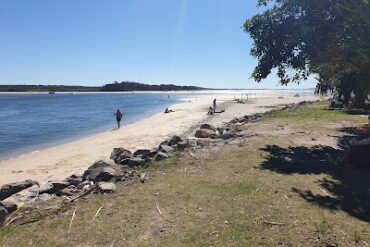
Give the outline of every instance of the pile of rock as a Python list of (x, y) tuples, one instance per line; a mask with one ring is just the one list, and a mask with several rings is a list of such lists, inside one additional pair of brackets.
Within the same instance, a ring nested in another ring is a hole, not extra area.
[(6, 216), (24, 205), (31, 205), (41, 203), (57, 197), (66, 199), (72, 201), (84, 194), (92, 192), (101, 193), (110, 193), (115, 192), (116, 188), (114, 182), (130, 181), (136, 177), (143, 183), (148, 177), (147, 173), (136, 174), (137, 170), (133, 168), (146, 166), (149, 161), (159, 161), (170, 157), (174, 152), (183, 150), (187, 148), (196, 146), (197, 142), (193, 140), (184, 140), (178, 136), (173, 136), (163, 142), (156, 148), (151, 150), (141, 149), (132, 152), (123, 148), (115, 148), (111, 154), (111, 159), (115, 162), (110, 162), (98, 161), (93, 164), (81, 175), (73, 175), (61, 181), (50, 181), (44, 184), (39, 184), (38, 182), (31, 180), (3, 185), (0, 190), (0, 224), (4, 223)]
[(196, 138), (204, 139), (208, 138), (213, 139), (221, 139), (225, 140), (234, 138), (239, 136), (230, 129), (229, 127), (217, 128), (216, 127), (209, 124), (202, 124), (198, 130), (196, 130), (195, 135)]
[(137, 150), (133, 153), (127, 149), (121, 148), (115, 148), (111, 154), (111, 158), (115, 163), (115, 164), (130, 168), (146, 166), (150, 161), (159, 161), (167, 158), (171, 156), (174, 152), (183, 150), (189, 147), (193, 147), (197, 145), (197, 143), (193, 141), (189, 140), (184, 140), (180, 137), (175, 135), (161, 143), (158, 147), (150, 150), (146, 149), (141, 149)]
[(120, 167), (115, 164), (99, 161), (96, 162), (87, 169), (82, 176), (77, 175), (73, 175), (61, 181), (50, 181), (44, 184), (39, 184), (38, 182), (31, 180), (7, 184), (3, 185), (0, 190), (0, 224), (4, 223), (6, 216), (25, 205), (33, 205), (43, 203), (57, 197), (68, 200), (72, 200), (87, 192), (92, 192), (109, 193), (115, 191), (115, 185), (111, 182), (118, 180), (122, 181), (122, 180), (134, 177), (133, 172), (125, 171)]

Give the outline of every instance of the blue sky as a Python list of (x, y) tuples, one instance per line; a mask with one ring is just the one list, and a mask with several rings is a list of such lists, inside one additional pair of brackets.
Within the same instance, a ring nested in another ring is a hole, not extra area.
[[(286, 88), (277, 86), (277, 78), (273, 76), (258, 84), (249, 77), (257, 61), (248, 54), (253, 41), (241, 28), (246, 19), (257, 13), (256, 0), (61, 0), (0, 0), (0, 84), (54, 84), (77, 85), (101, 85), (115, 81), (127, 80), (150, 83), (171, 83), (183, 85), (195, 85), (218, 88)], [(299, 84), (292, 84), (288, 88), (302, 88), (315, 87), (312, 80)]]

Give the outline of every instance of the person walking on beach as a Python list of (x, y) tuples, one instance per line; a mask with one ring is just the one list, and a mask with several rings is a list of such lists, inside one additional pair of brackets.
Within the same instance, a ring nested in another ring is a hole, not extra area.
[(122, 118), (123, 115), (122, 114), (118, 108), (117, 111), (114, 115), (116, 116), (117, 126), (118, 130), (120, 127), (120, 122)]
[(215, 113), (216, 109), (216, 99), (214, 99), (213, 102), (213, 110)]

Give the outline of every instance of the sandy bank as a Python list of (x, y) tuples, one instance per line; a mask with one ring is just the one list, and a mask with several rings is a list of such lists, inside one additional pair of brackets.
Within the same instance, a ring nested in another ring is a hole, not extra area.
[(308, 96), (296, 98), (292, 97), (286, 97), (279, 99), (278, 97), (257, 99), (252, 102), (245, 104), (240, 104), (236, 103), (228, 96), (217, 96), (218, 104), (221, 108), (225, 108), (225, 112), (211, 117), (206, 115), (209, 106), (211, 105), (213, 98), (207, 97), (193, 99), (189, 102), (177, 104), (171, 107), (175, 112), (169, 114), (159, 113), (151, 117), (126, 126), (118, 130), (111, 130), (78, 140), (49, 148), (36, 152), (30, 153), (11, 159), (0, 162), (0, 186), (7, 183), (29, 179), (45, 182), (56, 179), (62, 179), (75, 173), (81, 173), (96, 160), (108, 160), (112, 149), (116, 147), (124, 147), (131, 150), (135, 150), (141, 148), (152, 148), (157, 146), (166, 138), (175, 134), (190, 134), (192, 129), (201, 123), (207, 122), (217, 125), (231, 120), (236, 117), (255, 113), (268, 111), (270, 106), (280, 104), (297, 103), (301, 101), (317, 100), (318, 98), (314, 96)]

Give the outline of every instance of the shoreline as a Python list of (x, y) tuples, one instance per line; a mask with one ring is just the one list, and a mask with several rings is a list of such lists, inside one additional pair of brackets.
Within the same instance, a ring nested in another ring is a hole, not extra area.
[(190, 135), (193, 128), (202, 123), (206, 122), (217, 126), (234, 118), (249, 114), (262, 113), (268, 110), (272, 106), (282, 104), (297, 103), (303, 101), (310, 101), (320, 99), (316, 96), (304, 96), (297, 98), (289, 96), (279, 99), (278, 97), (258, 98), (251, 102), (244, 104), (239, 104), (232, 100), (231, 95), (218, 95), (217, 99), (220, 108), (225, 107), (225, 113), (215, 115), (211, 117), (206, 115), (208, 108), (212, 102), (213, 96), (206, 96), (196, 99), (186, 98), (187, 102), (180, 102), (170, 107), (176, 112), (165, 114), (161, 112), (127, 125), (118, 130), (110, 130), (84, 137), (58, 145), (53, 146), (30, 153), (26, 153), (10, 159), (0, 161), (0, 186), (4, 184), (30, 179), (43, 183), (52, 180), (59, 180), (71, 175), (81, 173), (94, 162), (98, 160), (108, 160), (113, 148), (119, 147), (123, 147), (132, 151), (139, 149), (150, 149), (157, 146), (165, 139), (173, 135), (182, 135), (186, 134)]

